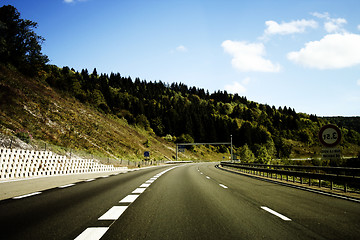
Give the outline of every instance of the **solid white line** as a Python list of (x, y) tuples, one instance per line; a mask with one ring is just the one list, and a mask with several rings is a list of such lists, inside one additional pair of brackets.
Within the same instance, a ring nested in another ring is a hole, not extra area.
[(57, 188), (65, 188), (70, 187), (76, 185), (74, 184), (68, 184), (66, 185), (60, 186)]
[(140, 185), (140, 188), (146, 188), (150, 186), (152, 184), (148, 183), (150, 184), (143, 183), (145, 184)]
[(86, 182), (90, 182), (96, 180), (94, 179), (90, 179), (86, 180)]
[(226, 189), (228, 188), (228, 187), (222, 184), (219, 184), (220, 186)]
[(131, 193), (135, 194), (139, 194), (143, 193), (146, 189), (147, 188), (138, 188), (136, 189)]
[(120, 201), (120, 203), (131, 203), (135, 201), (137, 199), (139, 195), (129, 195), (127, 196)]
[(123, 213), (127, 208), (127, 206), (115, 206), (110, 209), (103, 215), (99, 218), (97, 219), (100, 220), (117, 220)]
[(32, 196), (37, 195), (42, 193), (40, 192), (35, 192), (33, 193), (32, 193), (20, 196), (14, 197), (12, 198), (15, 199), (20, 199)]
[(85, 230), (77, 237), (73, 240), (99, 240), (106, 232), (109, 228), (107, 227), (90, 227)]
[(291, 219), (271, 209), (267, 207), (263, 206), (261, 206), (262, 209), (280, 218), (285, 221), (291, 221)]

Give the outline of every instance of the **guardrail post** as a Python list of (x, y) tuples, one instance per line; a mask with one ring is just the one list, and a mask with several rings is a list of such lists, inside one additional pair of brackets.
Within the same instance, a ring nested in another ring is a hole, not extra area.
[(347, 183), (344, 183), (344, 192), (347, 193)]
[(311, 178), (309, 176), (309, 186), (311, 186)]
[(319, 188), (321, 188), (321, 179), (319, 179)]
[(331, 184), (330, 189), (333, 190), (333, 181), (331, 181)]

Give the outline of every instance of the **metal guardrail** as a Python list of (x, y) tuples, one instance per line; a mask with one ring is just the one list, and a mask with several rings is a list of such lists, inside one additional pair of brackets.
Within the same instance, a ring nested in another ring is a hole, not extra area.
[(308, 179), (308, 183), (310, 186), (313, 180), (318, 180), (318, 186), (321, 187), (322, 185), (322, 181), (330, 181), (330, 189), (333, 190), (334, 188), (334, 183), (339, 184), (344, 186), (344, 191), (347, 192), (349, 186), (360, 189), (360, 168), (327, 167), (305, 166), (283, 165), (250, 164), (227, 162), (221, 162), (220, 165), (240, 169), (248, 173), (255, 174), (265, 177), (270, 177), (272, 178), (274, 174), (277, 179), (279, 174), (282, 181), (285, 174), (287, 182), (291, 176), (294, 183), (296, 178), (300, 178), (300, 183), (304, 184), (304, 179)]
[(193, 161), (166, 161), (165, 164), (174, 164), (189, 163), (193, 163)]

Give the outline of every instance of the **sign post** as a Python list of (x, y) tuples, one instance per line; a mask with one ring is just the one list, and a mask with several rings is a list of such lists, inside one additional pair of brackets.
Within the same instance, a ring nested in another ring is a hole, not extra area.
[(145, 160), (149, 160), (150, 158), (150, 152), (149, 151), (145, 151), (144, 154), (144, 156)]
[(319, 139), (321, 143), (325, 148), (323, 148), (321, 152), (322, 156), (323, 159), (332, 160), (339, 160), (341, 157), (341, 152), (340, 148), (336, 148), (336, 146), (340, 143), (341, 139), (341, 133), (340, 129), (336, 126), (331, 124), (329, 124), (322, 127), (319, 132)]

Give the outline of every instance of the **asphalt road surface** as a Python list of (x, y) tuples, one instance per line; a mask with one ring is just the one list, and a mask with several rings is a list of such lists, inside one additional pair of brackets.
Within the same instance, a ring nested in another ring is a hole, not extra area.
[(73, 185), (69, 184), (45, 191), (33, 193), (15, 198), (0, 201), (0, 239), (157, 239), (360, 239), (360, 203), (296, 189), (216, 169), (214, 163), (201, 163), (158, 167), (79, 182)]

